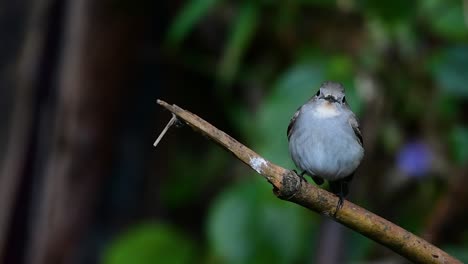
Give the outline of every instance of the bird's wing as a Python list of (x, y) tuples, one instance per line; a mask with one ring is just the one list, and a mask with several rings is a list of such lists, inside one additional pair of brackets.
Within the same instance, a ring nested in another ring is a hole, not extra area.
[(361, 132), (359, 127), (359, 123), (355, 115), (353, 113), (349, 118), (349, 120), (348, 121), (354, 132), (361, 145), (362, 147), (363, 145), (363, 140)]
[(287, 129), (287, 137), (289, 142), (289, 140), (291, 135), (294, 129), (295, 122), (297, 118), (298, 117), (301, 110), (301, 106), (295, 113), (291, 119)]

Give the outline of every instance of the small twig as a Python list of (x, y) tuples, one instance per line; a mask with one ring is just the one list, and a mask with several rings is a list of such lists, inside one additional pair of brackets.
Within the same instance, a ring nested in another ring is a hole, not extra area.
[(153, 145), (155, 148), (159, 143), (160, 141), (166, 133), (170, 127), (176, 123), (178, 119), (177, 118), (175, 114), (173, 112), (172, 117), (166, 126), (160, 134), (156, 140)]
[(275, 194), (279, 197), (303, 206), (316, 212), (329, 217), (381, 244), (412, 261), (416, 263), (461, 263), (461, 262), (423, 239), (398, 226), (387, 220), (348, 201), (344, 201), (342, 208), (334, 215), (338, 198), (327, 191), (305, 182), (301, 182), (301, 178), (295, 173), (270, 162), (201, 118), (175, 105), (170, 105), (161, 100), (157, 100), (159, 104), (170, 111), (195, 130), (205, 135), (223, 147), (264, 177), (269, 182), (273, 185)]

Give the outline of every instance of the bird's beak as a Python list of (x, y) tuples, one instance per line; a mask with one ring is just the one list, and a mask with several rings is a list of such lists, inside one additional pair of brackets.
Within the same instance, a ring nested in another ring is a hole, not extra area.
[(332, 103), (333, 102), (338, 102), (333, 96), (329, 95), (324, 98), (324, 99)]

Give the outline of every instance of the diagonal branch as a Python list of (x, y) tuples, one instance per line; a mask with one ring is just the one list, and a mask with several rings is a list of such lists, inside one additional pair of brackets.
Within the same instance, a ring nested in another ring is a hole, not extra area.
[(304, 181), (295, 173), (272, 163), (266, 160), (256, 153), (201, 118), (175, 105), (171, 105), (161, 100), (157, 100), (159, 104), (176, 115), (178, 119), (184, 122), (197, 131), (205, 135), (223, 147), (264, 177), (273, 185), (275, 195), (284, 200), (290, 201), (332, 218), (336, 221), (391, 249), (397, 253), (416, 263), (462, 263), (450, 255), (419, 237), (385, 219), (366, 210), (348, 201), (344, 201), (343, 207), (335, 214), (335, 209), (338, 199), (335, 195)]

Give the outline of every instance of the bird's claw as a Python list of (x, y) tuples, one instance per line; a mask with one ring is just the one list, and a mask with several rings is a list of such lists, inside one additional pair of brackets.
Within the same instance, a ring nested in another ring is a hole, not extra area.
[(303, 171), (302, 173), (298, 173), (295, 169), (291, 170), (297, 175), (304, 181), (307, 182), (307, 181), (304, 176), (304, 174), (307, 172)]
[(342, 195), (337, 196), (339, 197), (339, 199), (334, 213), (333, 215), (335, 218), (337, 213), (343, 206), (344, 199)]
[(324, 182), (325, 181), (321, 178), (316, 176), (312, 176), (313, 181), (318, 185), (321, 186)]

